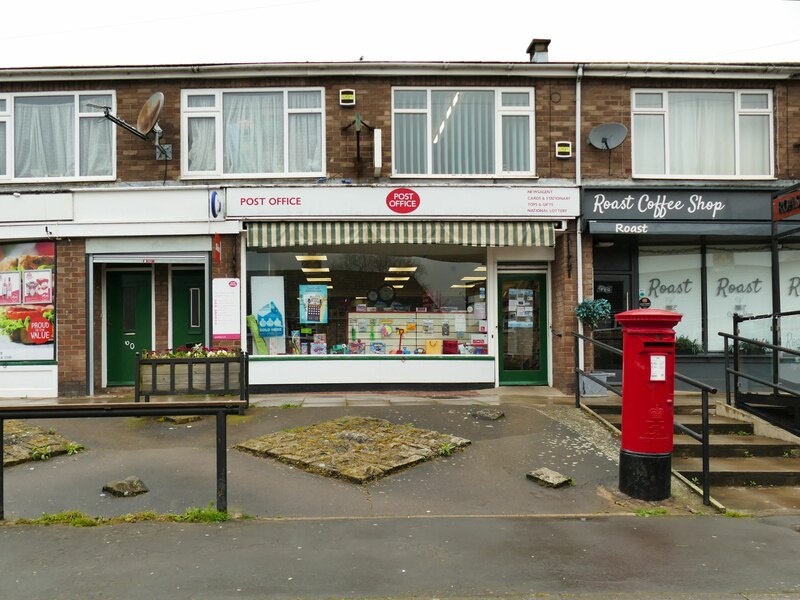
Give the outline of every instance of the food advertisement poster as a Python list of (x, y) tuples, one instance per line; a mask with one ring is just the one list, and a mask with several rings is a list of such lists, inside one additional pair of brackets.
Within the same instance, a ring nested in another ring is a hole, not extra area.
[(46, 241), (14, 244), (0, 244), (0, 361), (55, 360), (55, 316), (54, 297), (55, 243)]
[(300, 302), (299, 311), (301, 324), (316, 323), (323, 324), (327, 324), (328, 320), (328, 294), (327, 285), (299, 285), (299, 296)]

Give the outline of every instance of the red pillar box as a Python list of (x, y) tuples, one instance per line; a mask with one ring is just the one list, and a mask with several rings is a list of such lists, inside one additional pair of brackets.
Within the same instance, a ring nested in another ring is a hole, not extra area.
[(671, 457), (673, 449), (675, 326), (682, 318), (681, 314), (659, 309), (638, 309), (617, 314), (616, 319), (623, 329), (622, 420), (619, 489), (628, 496), (643, 500), (662, 500), (670, 497)]

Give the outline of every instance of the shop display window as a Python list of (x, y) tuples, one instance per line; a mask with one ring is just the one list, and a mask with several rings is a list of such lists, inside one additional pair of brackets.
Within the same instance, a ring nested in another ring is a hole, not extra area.
[(255, 355), (428, 355), (454, 354), (470, 356), (487, 354), (486, 254), (484, 249), (455, 246), (387, 246), (376, 250), (376, 246), (350, 246), (299, 248), (291, 252), (247, 251), (248, 297), (247, 323), (250, 352)]
[(675, 328), (676, 336), (681, 336), (699, 345), (703, 343), (702, 310), (701, 248), (697, 246), (642, 246), (639, 250), (639, 295), (650, 299), (652, 307), (680, 313), (684, 316)]

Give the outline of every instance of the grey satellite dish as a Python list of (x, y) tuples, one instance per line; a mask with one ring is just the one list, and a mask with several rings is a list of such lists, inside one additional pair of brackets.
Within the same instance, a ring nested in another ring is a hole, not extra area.
[(627, 129), (623, 124), (617, 123), (606, 123), (594, 127), (589, 134), (588, 139), (589, 144), (598, 149), (603, 150), (610, 150), (622, 144), (627, 135)]

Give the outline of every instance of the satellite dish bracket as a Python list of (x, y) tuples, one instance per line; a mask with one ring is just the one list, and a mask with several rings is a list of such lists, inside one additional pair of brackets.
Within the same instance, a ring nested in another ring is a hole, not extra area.
[(149, 140), (149, 136), (142, 133), (122, 119), (110, 113), (110, 107), (105, 106), (91, 105), (94, 107), (103, 109), (104, 113), (104, 117), (144, 140)]
[(150, 97), (141, 110), (135, 127), (111, 113), (111, 107), (98, 105), (89, 103), (89, 106), (103, 110), (104, 117), (143, 140), (149, 140), (149, 133), (153, 131), (155, 139), (154, 143), (157, 149), (156, 155), (158, 159), (170, 159), (172, 155), (171, 145), (161, 145), (161, 139), (163, 132), (158, 123), (158, 119), (164, 100), (164, 96), (161, 92), (157, 92)]

